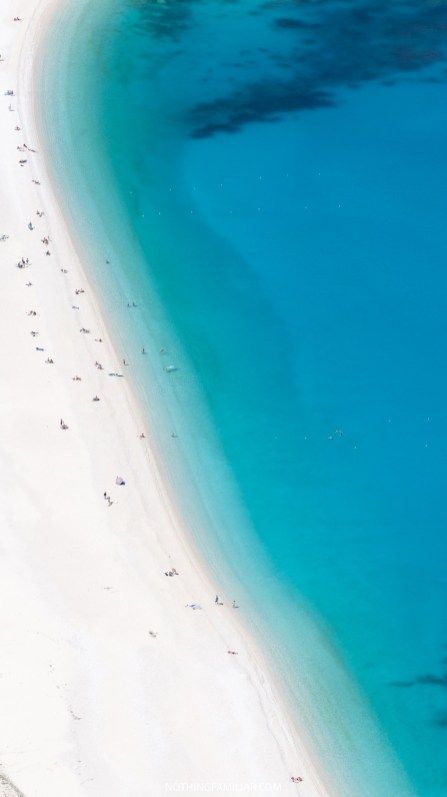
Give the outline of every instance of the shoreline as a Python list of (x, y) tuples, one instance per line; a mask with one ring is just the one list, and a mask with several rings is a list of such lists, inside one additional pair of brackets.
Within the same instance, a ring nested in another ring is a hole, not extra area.
[[(7, 0), (2, 28), (12, 45), (1, 43), (0, 79), (2, 95), (9, 87), (17, 93), (11, 100), (21, 111), (8, 112), (8, 97), (2, 97), (2, 194), (10, 202), (1, 233), (10, 237), (0, 245), (9, 307), (1, 321), (4, 339), (14, 339), (16, 351), (8, 355), (8, 390), (1, 421), (5, 444), (6, 541), (3, 605), (17, 604), (19, 619), (9, 630), (10, 661), (2, 668), (1, 695), (9, 728), (3, 738), (5, 776), (26, 794), (143, 794), (168, 782), (280, 783), (282, 793), (324, 796), (325, 792), (303, 751), (298, 751), (299, 740), (258, 659), (259, 654), (227, 607), (214, 607), (214, 589), (179, 526), (174, 507), (169, 505), (146, 441), (139, 440), (140, 410), (125, 379), (108, 378), (109, 369), (121, 371), (100, 311), (57, 205), (39, 151), (19, 158), (20, 133), (12, 128), (25, 122), (27, 148), (40, 148), (33, 116), (33, 67), (36, 48), (56, 0), (23, 0), (19, 7)], [(30, 269), (16, 270), (13, 265), (22, 257), (31, 259)], [(178, 568), (180, 577), (165, 578), (164, 569)], [(186, 609), (187, 602), (202, 603), (204, 611)], [(108, 507), (102, 497), (109, 490), (115, 505)], [(123, 474), (125, 487), (114, 486), (114, 477)], [(51, 238), (47, 257), (40, 236)], [(233, 756), (233, 777), (228, 777), (228, 755)], [(292, 774), (304, 777), (299, 786), (289, 782)], [(97, 359), (104, 360), (104, 372), (93, 367)], [(44, 735), (39, 720), (46, 711)], [(28, 576), (27, 594), (22, 595), (23, 582)], [(23, 665), (15, 670), (21, 648)], [(238, 650), (237, 662), (226, 650)], [(81, 384), (71, 380), (82, 371)], [(60, 415), (69, 428), (59, 428)], [(20, 76), (26, 58), (26, 78)], [(26, 318), (32, 308), (39, 316)], [(46, 215), (36, 218), (36, 207)], [(18, 13), (23, 21), (11, 22)]]

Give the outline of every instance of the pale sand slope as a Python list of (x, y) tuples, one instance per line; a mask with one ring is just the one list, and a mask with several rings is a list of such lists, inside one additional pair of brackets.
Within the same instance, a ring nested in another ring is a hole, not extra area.
[[(2, 0), (0, 14), (0, 191), (0, 233), (10, 237), (0, 244), (1, 288), (0, 541), (0, 795), (134, 797), (166, 794), (165, 782), (281, 783), (281, 794), (322, 795), (324, 791), (272, 689), (258, 654), (237, 624), (233, 608), (214, 606), (215, 590), (190, 553), (172, 509), (168, 504), (146, 441), (138, 438), (143, 425), (126, 380), (107, 376), (120, 367), (51, 190), (34, 128), (32, 69), (36, 43), (53, 0)], [(14, 266), (22, 256), (31, 260), (31, 267), (21, 270)], [(180, 576), (167, 579), (163, 572), (175, 565)], [(40, 238), (48, 234), (51, 239), (48, 257)], [(189, 601), (203, 604), (200, 612), (184, 607)], [(105, 489), (116, 502), (109, 508), (102, 495)], [(117, 473), (127, 479), (124, 487), (114, 486)], [(290, 783), (291, 774), (305, 778), (300, 786)], [(36, 154), (16, 150), (24, 141)], [(11, 87), (17, 93), (12, 99), (3, 95)], [(69, 426), (67, 431), (59, 427), (61, 417)], [(96, 359), (104, 364), (103, 372), (95, 368)], [(268, 793), (260, 786), (251, 793)], [(26, 228), (31, 219), (36, 230)]]

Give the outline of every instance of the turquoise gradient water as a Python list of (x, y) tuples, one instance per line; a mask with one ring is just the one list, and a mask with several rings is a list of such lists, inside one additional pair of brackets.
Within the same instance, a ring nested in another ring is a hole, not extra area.
[(107, 314), (114, 338), (131, 363), (131, 375), (144, 403), (162, 469), (197, 546), (220, 586), (242, 602), (245, 620), (253, 628), (278, 673), (296, 719), (320, 762), (326, 784), (340, 795), (441, 797), (447, 793), (446, 618), (446, 271), (445, 179), (446, 172), (445, 38), (447, 7), (443, 2), (263, 2), (147, 2), (104, 0), (93, 8), (77, 0), (57, 16), (42, 64), (43, 125), (62, 199)]

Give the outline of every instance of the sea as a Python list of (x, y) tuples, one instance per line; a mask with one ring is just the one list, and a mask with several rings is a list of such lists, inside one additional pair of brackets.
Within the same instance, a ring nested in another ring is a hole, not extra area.
[(71, 0), (56, 11), (41, 51), (38, 90), (41, 128), (59, 198), (118, 350), (131, 364), (126, 372), (143, 406), (160, 473), (184, 521), (190, 539), (226, 601), (237, 600), (240, 617), (266, 657), (291, 714), (330, 794), (339, 797), (443, 797), (447, 794), (447, 90), (447, 1), (443, 0), (88, 0)]

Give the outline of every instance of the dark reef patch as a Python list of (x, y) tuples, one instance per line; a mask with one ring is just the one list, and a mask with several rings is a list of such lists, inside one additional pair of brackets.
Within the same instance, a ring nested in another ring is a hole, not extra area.
[(274, 20), (274, 26), (278, 28), (288, 29), (303, 30), (313, 29), (318, 26), (301, 20), (292, 18), (281, 17)]
[(447, 711), (443, 712), (438, 712), (435, 716), (434, 720), (434, 724), (438, 727), (447, 729)]
[[(420, 79), (442, 81), (447, 60), (447, 1), (443, 0), (434, 3), (430, 0), (395, 0), (392, 4), (386, 0), (368, 0), (355, 6), (330, 0), (287, 0), (268, 0), (257, 8), (265, 14), (271, 37), (280, 37), (277, 46), (273, 46), (264, 66), (265, 78), (254, 81), (241, 74), (237, 89), (196, 104), (187, 114), (187, 123), (190, 136), (197, 138), (213, 135), (218, 132), (234, 132), (253, 122), (273, 121), (288, 113), (335, 106), (341, 90), (375, 81), (387, 86), (407, 78), (414, 73), (427, 72)], [(287, 79), (282, 75), (275, 76), (268, 67), (276, 54), (280, 53), (288, 65)], [(284, 16), (271, 16), (280, 8), (288, 10)], [(309, 30), (315, 31), (316, 35), (309, 38)], [(282, 38), (285, 31), (289, 34), (287, 40)]]
[(440, 676), (433, 674), (424, 674), (420, 676), (415, 681), (420, 684), (438, 686), (447, 687), (447, 673)]
[(151, 0), (131, 0), (130, 5), (136, 12), (135, 27), (139, 29), (142, 34), (149, 34), (156, 38), (178, 40), (182, 34), (193, 25), (193, 15), (192, 6), (199, 0), (166, 0), (162, 3)]
[(304, 87), (296, 86), (287, 82), (281, 84), (275, 80), (269, 84), (265, 83), (251, 84), (245, 92), (239, 90), (229, 97), (199, 104), (190, 112), (190, 118), (194, 125), (192, 136), (196, 138), (203, 138), (212, 135), (217, 132), (234, 132), (250, 122), (272, 121), (285, 112), (302, 110), (332, 105), (332, 100), (329, 94), (308, 90)]
[(415, 685), (415, 681), (411, 680), (412, 681), (391, 681), (390, 684), (391, 686), (399, 688), (409, 688)]

